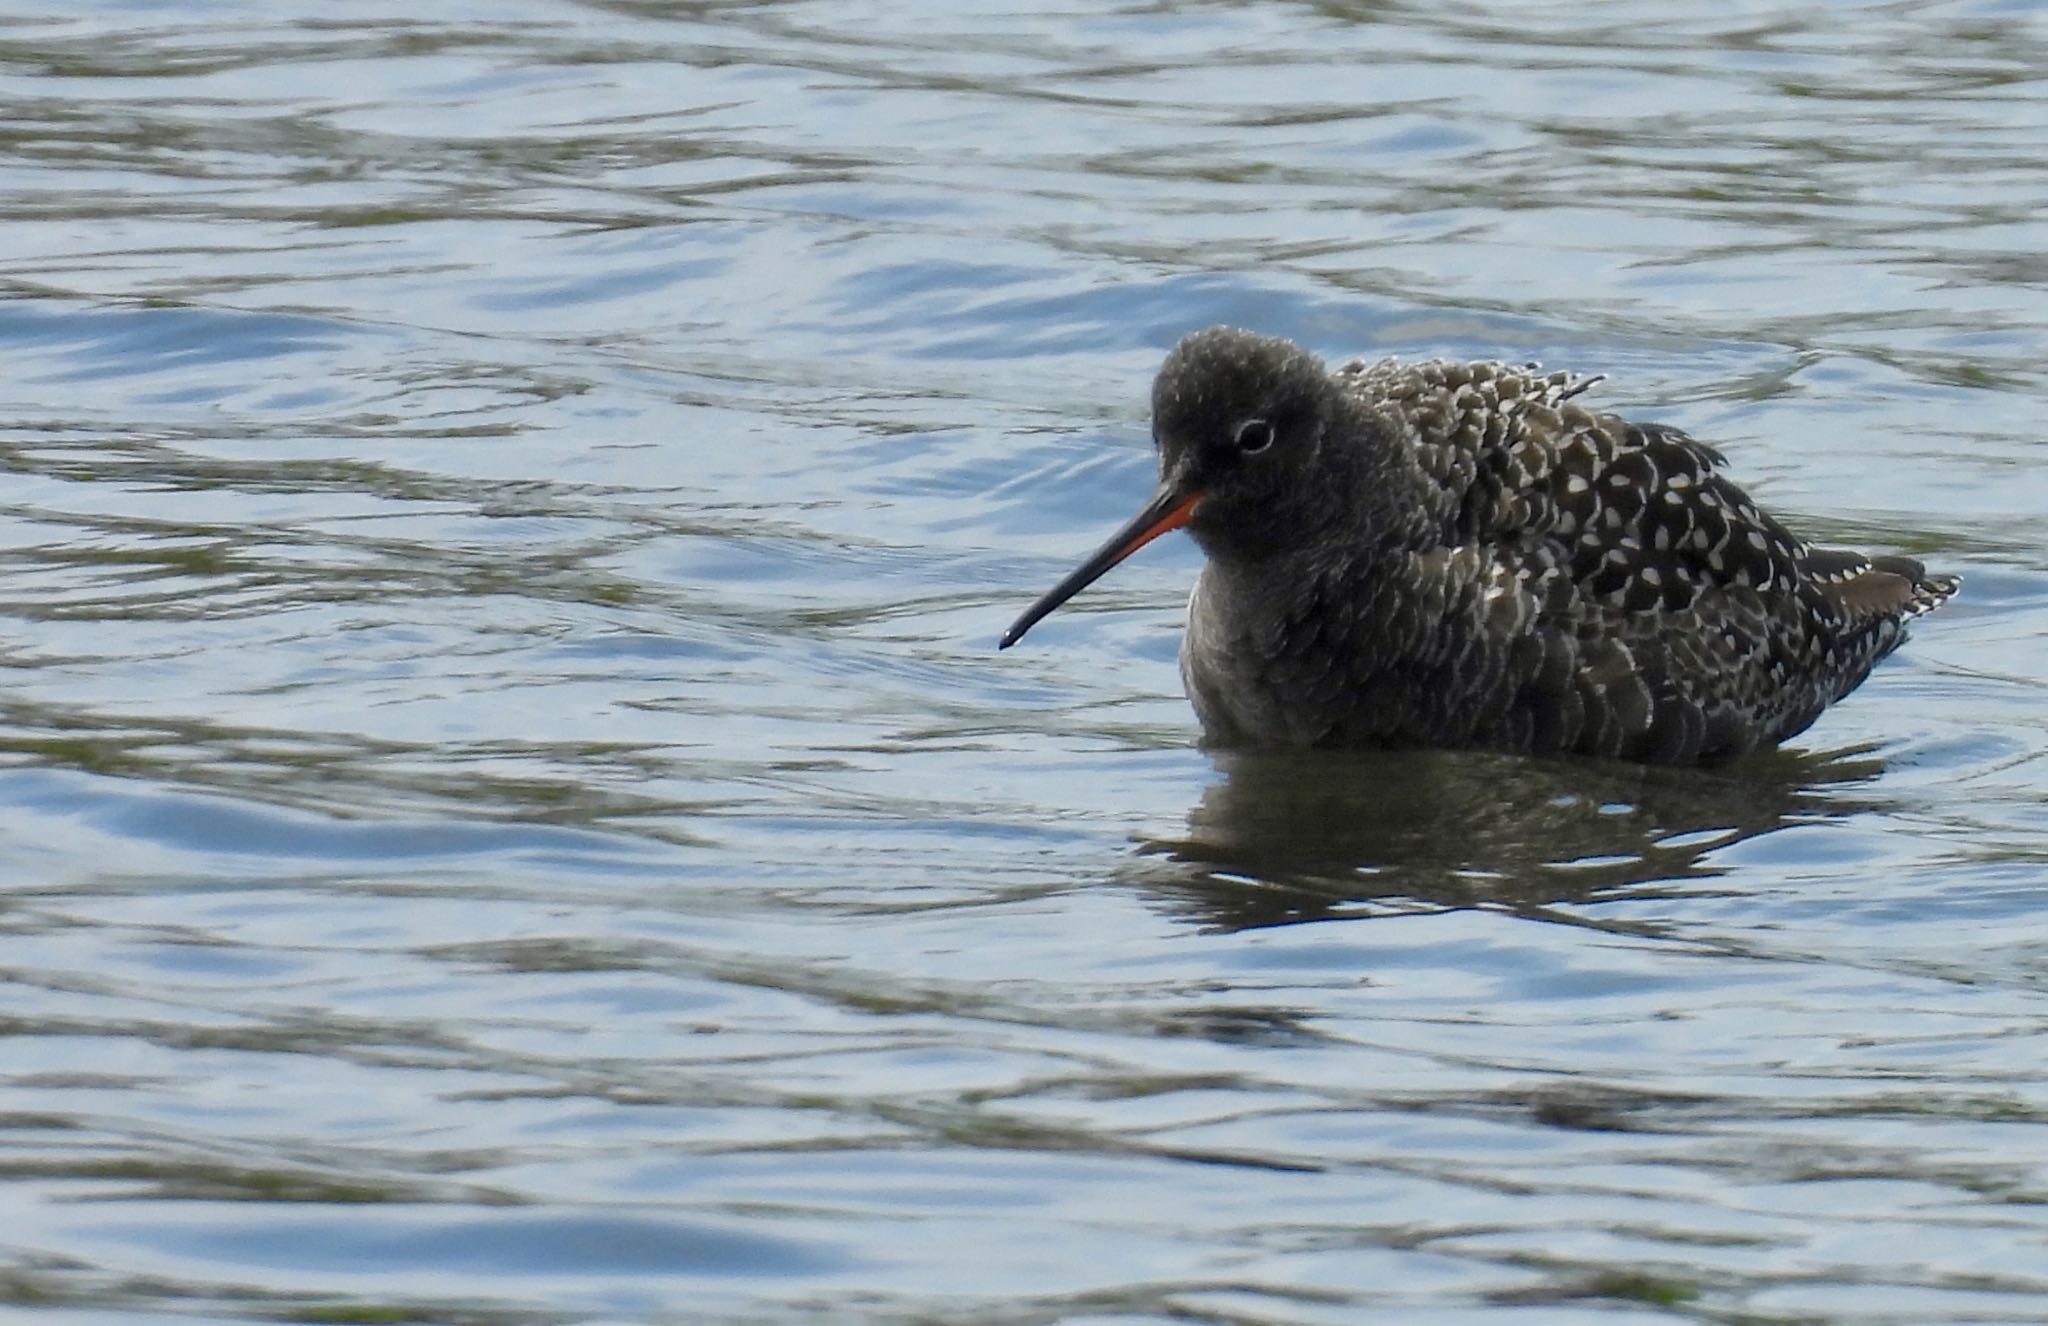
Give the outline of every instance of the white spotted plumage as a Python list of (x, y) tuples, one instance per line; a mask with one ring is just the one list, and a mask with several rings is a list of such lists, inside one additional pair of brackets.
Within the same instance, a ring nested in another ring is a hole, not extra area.
[[(1673, 763), (1723, 758), (1780, 741), (1802, 730), (1902, 641), (1904, 622), (1946, 602), (1958, 584), (1908, 559), (1817, 548), (1794, 535), (1726, 477), (1721, 453), (1674, 428), (1589, 409), (1579, 398), (1599, 379), (1498, 363), (1351, 361), (1333, 371), (1292, 343), (1227, 327), (1187, 336), (1167, 358), (1152, 391), (1163, 487), (1147, 511), (1173, 511), (1210, 555), (1191, 600), (1181, 669), (1210, 740), (1225, 744), (1338, 746), (1437, 745), (1576, 752)], [(1124, 554), (1114, 542), (1013, 626), (1008, 641)], [(1246, 454), (1234, 439), (1254, 419), (1271, 443)]]

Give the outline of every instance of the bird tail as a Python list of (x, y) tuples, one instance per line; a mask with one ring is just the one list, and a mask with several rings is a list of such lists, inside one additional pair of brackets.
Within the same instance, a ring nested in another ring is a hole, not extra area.
[(1878, 556), (1871, 559), (1871, 570), (1895, 576), (1905, 582), (1905, 597), (1898, 610), (1904, 618), (1914, 618), (1939, 608), (1957, 593), (1961, 583), (1961, 576), (1946, 574), (1929, 574), (1919, 560), (1898, 556)]

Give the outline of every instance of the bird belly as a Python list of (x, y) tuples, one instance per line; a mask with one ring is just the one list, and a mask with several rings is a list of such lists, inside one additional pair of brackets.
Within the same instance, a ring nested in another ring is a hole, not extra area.
[(1183, 687), (1202, 727), (1205, 743), (1215, 746), (1306, 746), (1314, 744), (1312, 734), (1296, 734), (1287, 708), (1269, 686), (1261, 658), (1244, 626), (1218, 610), (1211, 595), (1205, 592), (1206, 574), (1191, 594), (1180, 654)]

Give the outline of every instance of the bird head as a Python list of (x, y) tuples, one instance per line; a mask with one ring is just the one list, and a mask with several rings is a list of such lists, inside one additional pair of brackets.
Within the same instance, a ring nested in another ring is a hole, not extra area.
[(1320, 360), (1293, 343), (1235, 328), (1215, 327), (1184, 337), (1167, 356), (1153, 387), (1153, 435), (1159, 458), (1160, 484), (1150, 500), (1093, 555), (1026, 610), (1002, 637), (999, 647), (1008, 647), (1045, 616), (1137, 550), (1169, 531), (1186, 526), (1211, 557), (1249, 556), (1286, 546), (1342, 500), (1316, 472), (1325, 437), (1344, 401)]

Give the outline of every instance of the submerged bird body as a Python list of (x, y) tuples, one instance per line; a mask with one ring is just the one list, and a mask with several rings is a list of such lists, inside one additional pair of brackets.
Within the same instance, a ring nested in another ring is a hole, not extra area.
[(1721, 455), (1675, 429), (1590, 410), (1575, 399), (1595, 380), (1492, 363), (1348, 363), (1334, 372), (1290, 342), (1217, 327), (1185, 338), (1169, 356), (1153, 388), (1162, 487), (1136, 519), (1012, 626), (1004, 644), (1149, 539), (1185, 524), (1209, 556), (1191, 600), (1181, 655), (1184, 683), (1209, 740), (1220, 745), (1482, 747), (1686, 763), (1735, 756), (1800, 733), (1901, 641), (1905, 621), (1946, 601), (1957, 585), (1907, 559), (1814, 548), (1785, 529), (1721, 473)]

